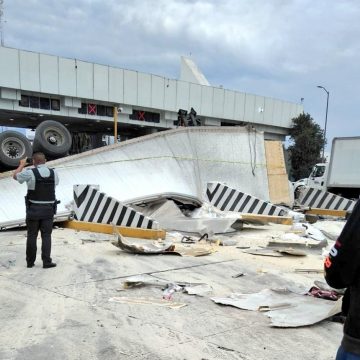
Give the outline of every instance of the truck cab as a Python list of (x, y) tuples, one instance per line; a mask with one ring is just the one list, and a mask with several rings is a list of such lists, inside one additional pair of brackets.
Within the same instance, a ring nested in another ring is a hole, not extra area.
[(324, 190), (326, 190), (326, 181), (327, 177), (328, 163), (319, 163), (315, 165), (314, 166), (311, 172), (307, 181), (307, 186), (317, 189)]
[(301, 179), (293, 183), (294, 195), (296, 199), (300, 196), (301, 190), (305, 187), (310, 187), (322, 190), (326, 190), (326, 180), (328, 169), (328, 163), (317, 163), (312, 169), (309, 177)]

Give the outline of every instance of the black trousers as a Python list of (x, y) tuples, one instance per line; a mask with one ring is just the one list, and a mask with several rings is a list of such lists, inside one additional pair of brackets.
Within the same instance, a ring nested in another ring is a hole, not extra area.
[(37, 247), (37, 238), (39, 230), (40, 230), (42, 240), (41, 255), (42, 260), (44, 264), (50, 263), (52, 262), (51, 255), (51, 236), (53, 224), (53, 218), (51, 218), (36, 220), (26, 218), (27, 230), (26, 258), (27, 264), (34, 264), (36, 259)]

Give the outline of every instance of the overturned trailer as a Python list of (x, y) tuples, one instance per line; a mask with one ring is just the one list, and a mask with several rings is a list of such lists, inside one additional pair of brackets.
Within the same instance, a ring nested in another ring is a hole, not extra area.
[[(279, 172), (272, 174), (266, 160), (274, 155), (267, 153), (263, 133), (250, 128), (230, 127), (200, 127), (196, 128), (180, 128), (133, 139), (122, 143), (112, 145), (52, 161), (47, 164), (57, 169), (60, 179), (60, 183), (56, 190), (57, 197), (60, 202), (59, 213), (68, 211), (69, 205), (73, 200), (73, 186), (79, 184), (98, 185), (103, 193), (125, 205), (139, 204), (146, 199), (167, 194), (171, 197), (176, 196), (183, 196), (203, 201), (206, 197), (209, 182), (218, 182), (228, 185), (224, 192), (235, 193), (230, 189), (238, 189), (267, 203), (271, 200), (269, 189), (269, 176), (278, 178)], [(27, 189), (13, 180), (10, 172), (0, 174), (0, 227), (5, 227), (1, 224), (12, 222), (25, 217), (23, 196)], [(100, 193), (92, 199), (94, 207), (99, 210), (109, 205)], [(281, 188), (288, 187), (285, 171), (282, 175), (282, 185), (278, 182)], [(249, 202), (243, 211), (247, 212), (253, 203)]]

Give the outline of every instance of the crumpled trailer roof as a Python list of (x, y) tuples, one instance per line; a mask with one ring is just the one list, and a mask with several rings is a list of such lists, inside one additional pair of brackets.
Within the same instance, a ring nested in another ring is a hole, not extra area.
[[(57, 197), (61, 202), (58, 208), (59, 212), (66, 211), (66, 206), (73, 200), (73, 186), (77, 184), (92, 184), (100, 186), (101, 191), (114, 198), (125, 203), (135, 199), (168, 192), (203, 199), (208, 181), (219, 181), (264, 200), (269, 201), (269, 195), (264, 140), (263, 133), (246, 127), (195, 127), (193, 128), (180, 128), (153, 134), (71, 156), (48, 162), (49, 166), (57, 169), (60, 179), (60, 183), (56, 190)], [(12, 179), (12, 172), (0, 174), (0, 226), (4, 223), (25, 217), (24, 197), (27, 186), (19, 184)]]

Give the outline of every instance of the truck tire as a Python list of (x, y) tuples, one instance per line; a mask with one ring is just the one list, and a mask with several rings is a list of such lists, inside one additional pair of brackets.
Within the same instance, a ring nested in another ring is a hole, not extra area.
[(51, 120), (46, 120), (39, 124), (36, 129), (33, 144), (33, 151), (35, 152), (39, 151), (44, 153), (47, 157), (52, 158), (58, 158), (67, 155), (67, 154), (71, 147), (71, 135), (64, 125), (58, 122)]
[(30, 141), (23, 134), (16, 131), (8, 130), (0, 133), (0, 161), (1, 167), (5, 169), (14, 168), (18, 167), (20, 159), (32, 156), (32, 149)]

